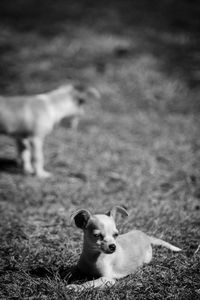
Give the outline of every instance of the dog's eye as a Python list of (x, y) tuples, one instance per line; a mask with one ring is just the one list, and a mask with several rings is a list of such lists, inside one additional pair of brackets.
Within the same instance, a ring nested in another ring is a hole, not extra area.
[(95, 233), (93, 234), (95, 238), (99, 239), (103, 239), (103, 238), (102, 234), (98, 233)]
[(116, 238), (118, 237), (119, 233), (117, 233), (117, 232), (113, 234), (113, 237)]
[(81, 105), (85, 104), (86, 101), (85, 100), (83, 97), (78, 97), (77, 100), (78, 105), (81, 106)]

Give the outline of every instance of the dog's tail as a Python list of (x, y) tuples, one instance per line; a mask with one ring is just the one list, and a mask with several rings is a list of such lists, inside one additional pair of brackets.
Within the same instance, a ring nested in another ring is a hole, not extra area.
[(154, 245), (163, 246), (173, 251), (177, 251), (176, 252), (183, 250), (179, 248), (175, 246), (174, 246), (171, 244), (160, 239), (152, 237), (148, 237), (150, 238), (150, 243)]

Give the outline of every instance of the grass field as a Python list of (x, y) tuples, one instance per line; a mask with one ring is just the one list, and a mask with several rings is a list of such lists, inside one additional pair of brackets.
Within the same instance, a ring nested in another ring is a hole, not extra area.
[[(200, 299), (200, 213), (200, 141), (199, 137), (200, 123), (200, 87), (200, 59), (198, 38), (200, 5), (195, 1), (182, 1), (178, 4), (173, 1), (101, 1), (95, 4), (91, 1), (54, 1), (20, 0), (10, 1), (1, 0), (0, 7), (0, 93), (9, 95), (38, 93), (52, 89), (63, 83), (78, 81), (93, 85), (101, 91), (101, 99), (89, 101), (86, 106), (86, 115), (81, 121), (77, 133), (68, 128), (65, 121), (47, 137), (45, 145), (45, 157), (46, 169), (54, 174), (51, 179), (44, 180), (22, 175), (15, 162), (16, 152), (14, 141), (6, 136), (0, 136), (0, 299), (84, 299), (176, 299), (191, 300)], [(129, 212), (129, 218), (119, 223), (120, 233), (136, 228), (170, 242), (183, 249), (182, 253), (173, 253), (163, 248), (154, 248), (153, 262), (139, 269), (136, 273), (118, 281), (115, 287), (104, 291), (86, 291), (80, 294), (67, 291), (67, 281), (62, 276), (77, 262), (81, 249), (82, 233), (69, 222), (70, 213), (78, 208), (86, 208), (94, 212), (105, 212), (115, 205), (125, 205)]]

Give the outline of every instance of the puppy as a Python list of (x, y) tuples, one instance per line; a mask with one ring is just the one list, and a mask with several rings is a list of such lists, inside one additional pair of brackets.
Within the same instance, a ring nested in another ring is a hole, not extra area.
[(47, 93), (29, 96), (24, 96), (6, 97), (0, 96), (0, 133), (12, 136), (16, 139), (18, 151), (19, 160), (25, 173), (31, 174), (35, 174), (39, 177), (49, 177), (51, 174), (44, 170), (43, 145), (44, 139), (53, 129), (54, 125), (66, 117), (71, 118), (73, 127), (77, 127), (79, 118), (84, 113), (83, 106), (87, 97), (93, 96), (97, 97), (98, 93), (94, 88), (86, 89), (80, 86), (69, 84)]
[(160, 239), (148, 236), (144, 233), (138, 230), (134, 230), (122, 235), (119, 235), (115, 222), (115, 217), (118, 212), (127, 217), (128, 213), (124, 208), (117, 206), (112, 209), (109, 213), (92, 215), (89, 211), (82, 209), (74, 213), (72, 216), (77, 227), (82, 229), (84, 234), (83, 248), (77, 267), (80, 271), (80, 272), (97, 279), (85, 283), (81, 285), (69, 284), (67, 289), (82, 290), (88, 288), (104, 288), (107, 286), (111, 286), (115, 283), (115, 279), (124, 277), (135, 272), (137, 268), (141, 266), (145, 263), (149, 263), (152, 258), (152, 249), (151, 244), (164, 246), (174, 251), (180, 251), (181, 249), (170, 244)]

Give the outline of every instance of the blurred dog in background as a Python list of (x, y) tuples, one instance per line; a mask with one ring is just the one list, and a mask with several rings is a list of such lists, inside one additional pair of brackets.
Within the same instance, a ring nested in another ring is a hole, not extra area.
[(0, 96), (0, 133), (11, 136), (16, 139), (19, 159), (21, 165), (25, 174), (34, 174), (39, 177), (45, 178), (50, 176), (50, 173), (44, 170), (43, 144), (45, 136), (50, 133), (56, 123), (60, 122), (64, 118), (70, 118), (72, 122), (72, 127), (77, 127), (80, 118), (84, 113), (84, 104), (88, 97), (99, 97), (98, 91), (94, 88), (89, 88), (79, 85), (68, 84), (46, 93), (28, 96), (14, 96), (12, 97)]

